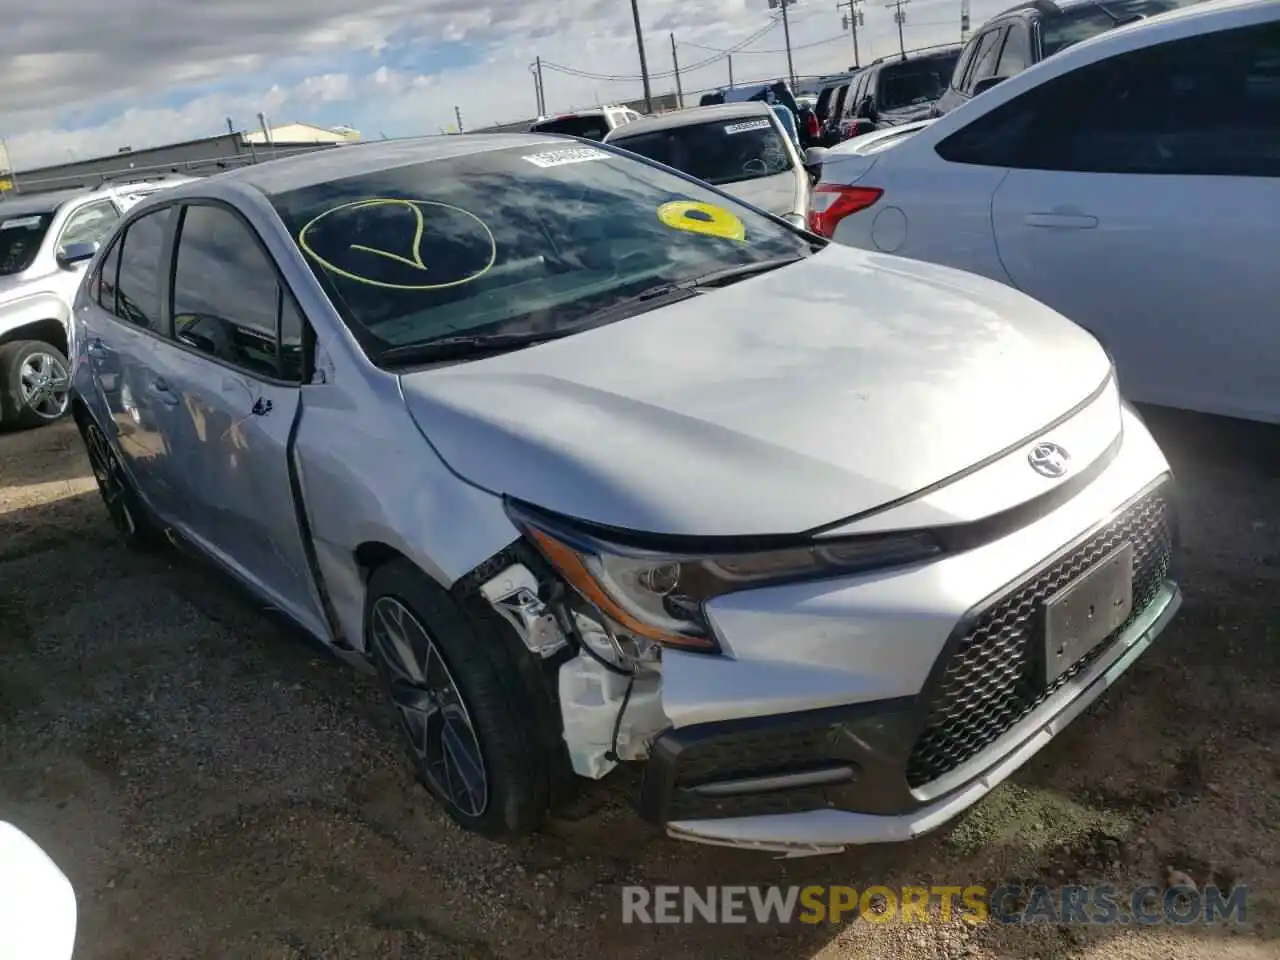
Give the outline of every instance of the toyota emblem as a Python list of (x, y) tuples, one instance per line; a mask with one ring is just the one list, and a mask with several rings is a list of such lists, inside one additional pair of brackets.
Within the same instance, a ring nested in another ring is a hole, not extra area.
[(1028, 454), (1028, 460), (1032, 469), (1043, 476), (1050, 478), (1060, 478), (1067, 473), (1070, 456), (1066, 450), (1058, 444), (1050, 442), (1042, 442), (1035, 445)]

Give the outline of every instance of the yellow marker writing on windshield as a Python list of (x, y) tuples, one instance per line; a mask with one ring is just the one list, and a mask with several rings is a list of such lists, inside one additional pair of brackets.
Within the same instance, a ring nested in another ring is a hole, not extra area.
[[(305, 253), (334, 274), (356, 282), (383, 288), (416, 291), (436, 290), (459, 286), (484, 276), (494, 265), (497, 255), (496, 241), (487, 224), (473, 213), (460, 207), (438, 201), (416, 200), (397, 198), (369, 198), (332, 207), (310, 220), (298, 234), (298, 244)], [(418, 283), (395, 283), (363, 276), (348, 266), (338, 266), (315, 251), (309, 243), (308, 234), (324, 219), (340, 212), (368, 209), (374, 207), (402, 207), (412, 214), (414, 227), (407, 254), (377, 248), (362, 244), (350, 244), (348, 249), (375, 255), (428, 275), (431, 267), (422, 260), (421, 244), (427, 229), (427, 222), (423, 207), (434, 207), (456, 212), (472, 220), (484, 234), (489, 244), (489, 254), (483, 266), (470, 275), (445, 281)]]
[(727, 209), (707, 203), (694, 201), (671, 201), (658, 207), (657, 214), (660, 220), (669, 227), (685, 231), (740, 241), (745, 240), (745, 226), (741, 220)]

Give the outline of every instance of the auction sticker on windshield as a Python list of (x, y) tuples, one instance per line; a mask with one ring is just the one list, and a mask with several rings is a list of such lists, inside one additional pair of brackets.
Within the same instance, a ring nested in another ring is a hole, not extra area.
[(745, 121), (727, 125), (723, 128), (725, 133), (731, 135), (750, 131), (768, 129), (771, 125), (769, 120), (765, 119)]
[(671, 228), (693, 233), (740, 241), (745, 240), (746, 233), (743, 221), (725, 208), (708, 203), (693, 201), (671, 201), (660, 206), (657, 211), (660, 221)]
[(35, 229), (41, 226), (43, 219), (41, 216), (28, 216), (30, 217), (19, 218), (3, 221), (0, 225), (0, 230), (19, 229)]
[(549, 168), (563, 165), (611, 158), (611, 154), (594, 148), (571, 148), (543, 152), (522, 157), (526, 161), (542, 168)]

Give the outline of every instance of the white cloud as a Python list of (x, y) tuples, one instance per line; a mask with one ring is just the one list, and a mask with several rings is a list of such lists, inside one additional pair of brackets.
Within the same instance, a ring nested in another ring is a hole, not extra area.
[[(539, 4), (495, 4), (477, 0), (382, 0), (353, 13), (350, 3), (327, 0), (282, 5), (255, 0), (173, 0), (162, 8), (147, 0), (115, 0), (107, 6), (87, 0), (50, 0), (29, 6), (0, 33), (0, 128), (17, 168), (41, 165), (220, 133), (230, 115), (240, 127), (252, 126), (260, 110), (276, 121), (350, 122), (367, 136), (433, 133), (452, 124), (456, 103), (468, 128), (533, 116), (535, 101), (529, 65), (536, 57), (592, 75), (634, 77), (639, 71), (629, 4), (617, 0), (547, 0)], [(771, 14), (765, 0), (640, 0), (654, 93), (672, 90), (670, 31), (680, 40), (679, 57), (686, 68), (717, 55), (694, 45), (726, 49), (766, 25)], [(828, 0), (801, 0), (790, 10), (796, 72), (827, 72), (844, 68), (852, 60), (849, 36), (840, 32), (840, 16)], [(640, 96), (640, 83), (568, 75), (548, 66), (543, 73), (550, 110)], [(914, 0), (908, 9), (908, 46), (958, 39), (959, 0)], [(786, 75), (786, 57), (775, 51), (783, 46), (783, 30), (776, 27), (732, 58), (737, 81)], [(433, 70), (430, 56), (416, 62), (394, 54), (404, 43), (423, 40), (479, 46), (484, 62), (468, 67)], [(863, 5), (867, 23), (860, 38), (863, 59), (897, 49), (897, 35), (890, 12), (877, 2)], [(721, 57), (682, 76), (685, 93), (725, 84), (729, 62)], [(1002, 6), (1001, 0), (973, 0), (974, 25)]]

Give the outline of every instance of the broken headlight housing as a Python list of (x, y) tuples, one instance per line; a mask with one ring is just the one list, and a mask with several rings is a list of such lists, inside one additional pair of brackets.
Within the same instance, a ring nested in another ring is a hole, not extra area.
[(612, 542), (599, 535), (576, 529), (572, 524), (508, 503), (508, 512), (514, 522), (575, 592), (621, 630), (670, 647), (709, 652), (719, 650), (703, 608), (706, 602), (724, 594), (765, 585), (823, 578), (917, 562), (941, 553), (943, 547), (928, 533), (916, 532), (837, 539), (751, 551), (718, 551), (698, 554), (657, 551)]

